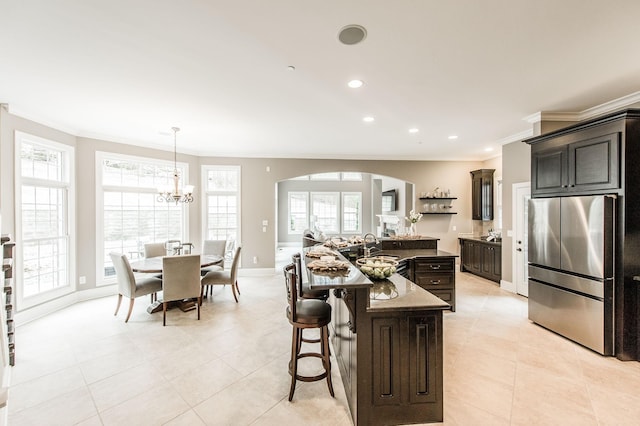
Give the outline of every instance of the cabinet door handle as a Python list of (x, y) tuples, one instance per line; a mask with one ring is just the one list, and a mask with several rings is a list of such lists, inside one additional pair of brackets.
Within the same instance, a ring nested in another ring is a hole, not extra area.
[(575, 184), (571, 184), (570, 187), (575, 187)]
[(440, 269), (441, 266), (439, 265), (430, 265), (430, 269)]
[(563, 188), (567, 188), (569, 186), (565, 184), (564, 184), (560, 186)]
[(520, 248), (515, 249), (520, 252), (522, 252), (522, 249)]
[(440, 284), (441, 280), (431, 280), (430, 283), (433, 284)]

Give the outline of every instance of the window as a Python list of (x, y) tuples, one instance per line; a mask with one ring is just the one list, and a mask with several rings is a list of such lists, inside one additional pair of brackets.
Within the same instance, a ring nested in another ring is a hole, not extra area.
[(314, 230), (319, 230), (327, 234), (336, 234), (345, 233), (350, 234), (362, 232), (362, 192), (288, 192), (289, 234), (300, 234), (307, 228)]
[(341, 174), (341, 180), (344, 181), (362, 181), (362, 173), (358, 172), (344, 172), (342, 173)]
[(316, 217), (316, 227), (326, 233), (340, 233), (339, 212), (339, 193), (327, 192), (313, 192), (310, 194), (311, 206), (311, 210), (310, 214)]
[(338, 172), (330, 172), (326, 173), (322, 173), (314, 174), (310, 175), (310, 180), (329, 181), (336, 181), (340, 180), (340, 173)]
[[(96, 174), (97, 188), (96, 192), (97, 214), (97, 280), (99, 285), (114, 282), (115, 272), (108, 253), (115, 252), (126, 254), (131, 260), (143, 256), (144, 244), (154, 242), (163, 242), (171, 239), (182, 240), (187, 234), (186, 206), (182, 204), (169, 203), (157, 200), (157, 188), (171, 183), (173, 175), (173, 163), (154, 159), (97, 152), (96, 157)], [(178, 163), (178, 169), (182, 185), (187, 183), (184, 177), (188, 176), (187, 165)]]
[[(240, 222), (240, 186), (241, 178), (239, 166), (203, 166), (202, 171), (205, 202), (205, 217), (204, 224), (205, 234), (204, 239), (217, 240), (226, 239), (228, 243), (227, 247), (232, 249), (237, 241), (240, 241), (240, 230), (238, 226)], [(229, 261), (233, 253), (230, 249), (227, 255)]]
[(301, 234), (305, 229), (309, 228), (308, 199), (310, 195), (306, 192), (288, 192), (289, 222), (288, 234)]
[(342, 233), (361, 233), (361, 222), (362, 218), (361, 199), (362, 197), (360, 192), (342, 192)]
[(72, 237), (74, 228), (74, 194), (73, 177), (74, 151), (72, 147), (20, 132), (16, 132), (16, 231), (21, 244), (17, 245), (17, 269), (22, 279), (18, 279), (18, 302), (21, 309), (73, 292), (75, 277), (72, 261), (75, 257)]

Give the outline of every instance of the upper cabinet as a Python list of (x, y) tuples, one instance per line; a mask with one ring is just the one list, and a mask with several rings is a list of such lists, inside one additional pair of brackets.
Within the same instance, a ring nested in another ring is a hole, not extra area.
[(532, 193), (542, 195), (551, 195), (591, 193), (595, 191), (606, 191), (620, 188), (619, 165), (620, 133), (616, 132), (605, 134), (597, 134), (603, 129), (590, 129), (574, 135), (575, 142), (562, 142), (561, 138), (548, 140), (532, 145), (531, 152)]
[(482, 220), (484, 221), (493, 220), (493, 196), (494, 190), (493, 175), (496, 169), (480, 169), (471, 172), (472, 184), (472, 220)]

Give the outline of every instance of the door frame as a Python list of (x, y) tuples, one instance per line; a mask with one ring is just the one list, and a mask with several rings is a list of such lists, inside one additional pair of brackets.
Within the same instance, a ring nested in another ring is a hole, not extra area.
[[(512, 249), (512, 277), (514, 292), (517, 294), (528, 297), (528, 290), (525, 295), (522, 291), (522, 287), (528, 284), (523, 282), (519, 287), (518, 264), (518, 257), (516, 252), (517, 248), (516, 242), (518, 238), (518, 226), (519, 216), (524, 213), (518, 210), (518, 194), (520, 191), (528, 189), (529, 198), (531, 193), (531, 182), (522, 182), (518, 183), (512, 184), (512, 226), (513, 230)], [(524, 275), (527, 276), (527, 260), (525, 257), (523, 260)], [(527, 225), (526, 221), (521, 225), (526, 227)]]

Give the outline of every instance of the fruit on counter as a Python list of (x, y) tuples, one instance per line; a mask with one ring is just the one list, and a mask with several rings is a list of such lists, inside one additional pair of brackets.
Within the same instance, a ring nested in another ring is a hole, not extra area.
[(370, 278), (377, 279), (384, 279), (389, 277), (396, 272), (396, 268), (398, 264), (397, 260), (383, 257), (373, 257), (369, 258), (365, 258), (357, 259), (356, 262), (362, 272)]

